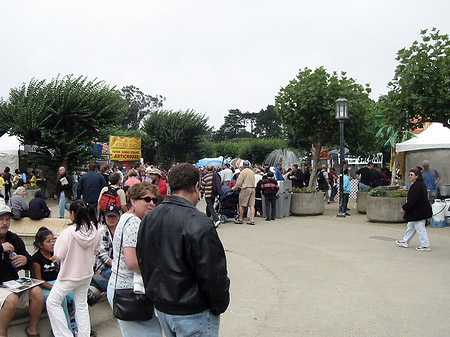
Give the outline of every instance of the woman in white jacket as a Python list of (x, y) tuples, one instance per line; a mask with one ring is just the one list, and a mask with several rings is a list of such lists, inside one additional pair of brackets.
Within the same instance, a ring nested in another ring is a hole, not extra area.
[(90, 213), (88, 208), (84, 202), (80, 200), (76, 200), (70, 206), (69, 211), (72, 224), (60, 234), (56, 242), (54, 248), (54, 259), (61, 259), (61, 266), (57, 279), (54, 284), (47, 300), (47, 310), (54, 335), (64, 337), (73, 337), (72, 332), (68, 329), (66, 319), (61, 304), (63, 300), (70, 291), (73, 291), (76, 310), (75, 315), (79, 337), (90, 337), (90, 321), (87, 300), (87, 295), (90, 282), (93, 275), (94, 256), (99, 252), (101, 239), (101, 235), (97, 230), (96, 226), (92, 223)]

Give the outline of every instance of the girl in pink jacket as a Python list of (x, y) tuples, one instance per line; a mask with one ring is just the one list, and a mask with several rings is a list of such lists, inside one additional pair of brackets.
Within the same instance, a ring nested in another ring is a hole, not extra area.
[(70, 205), (69, 212), (72, 223), (61, 233), (56, 242), (54, 248), (54, 257), (61, 260), (61, 264), (57, 279), (52, 288), (47, 300), (47, 310), (54, 335), (64, 337), (73, 337), (72, 332), (68, 329), (66, 320), (63, 309), (61, 305), (64, 298), (71, 291), (73, 291), (76, 310), (75, 317), (77, 324), (79, 337), (90, 337), (90, 321), (87, 300), (87, 295), (90, 282), (93, 275), (94, 256), (99, 252), (101, 239), (101, 235), (97, 230), (96, 225), (92, 224), (90, 213), (88, 208), (84, 202), (80, 200), (76, 200)]

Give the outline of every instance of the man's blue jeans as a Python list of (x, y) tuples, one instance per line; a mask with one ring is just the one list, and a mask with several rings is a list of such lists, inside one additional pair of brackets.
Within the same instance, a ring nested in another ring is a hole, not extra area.
[(61, 191), (59, 197), (59, 218), (64, 218), (66, 208), (68, 210), (69, 210), (69, 206), (67, 204), (67, 200), (64, 191)]
[(220, 316), (213, 315), (210, 310), (206, 310), (200, 313), (189, 315), (170, 315), (156, 310), (159, 321), (165, 333), (166, 337), (187, 337), (191, 336), (206, 337), (219, 337)]

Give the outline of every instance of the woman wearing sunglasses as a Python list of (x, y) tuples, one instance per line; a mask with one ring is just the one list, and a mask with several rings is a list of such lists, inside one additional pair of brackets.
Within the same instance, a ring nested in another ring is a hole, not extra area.
[[(141, 221), (155, 206), (158, 200), (156, 197), (158, 193), (158, 187), (146, 181), (136, 184), (129, 188), (128, 195), (130, 210), (121, 216), (116, 228), (113, 243), (113, 252), (112, 273), (108, 284), (107, 295), (111, 308), (113, 307), (113, 300), (115, 288), (120, 289), (133, 288), (133, 278), (135, 272), (140, 273), (136, 252), (137, 237)], [(161, 329), (157, 317), (153, 316), (152, 320), (144, 321), (128, 321), (118, 320), (123, 337), (146, 336), (162, 336)]]
[(416, 233), (418, 233), (420, 239), (421, 245), (415, 249), (418, 251), (425, 252), (430, 251), (428, 237), (425, 225), (426, 219), (429, 219), (432, 215), (432, 211), (431, 206), (428, 200), (427, 189), (422, 176), (421, 169), (417, 168), (409, 170), (409, 177), (412, 184), (411, 185), (407, 195), (407, 202), (402, 207), (401, 212), (404, 213), (404, 219), (409, 222), (407, 224), (407, 229), (405, 234), (403, 240), (397, 240), (396, 242), (400, 247), (408, 248), (410, 242)]

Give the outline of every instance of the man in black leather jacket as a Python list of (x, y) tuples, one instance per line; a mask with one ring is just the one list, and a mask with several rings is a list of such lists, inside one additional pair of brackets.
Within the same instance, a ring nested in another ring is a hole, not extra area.
[(227, 309), (229, 302), (229, 287), (230, 281), (227, 275), (226, 260), (223, 246), (211, 221), (205, 214), (196, 209), (199, 192), (199, 172), (192, 164), (178, 164), (171, 169), (169, 175), (169, 183), (172, 195), (167, 196), (163, 203), (157, 207), (142, 220), (137, 241), (137, 255), (147, 295), (154, 301), (160, 322), (167, 337), (184, 336), (219, 336), (220, 315)]

